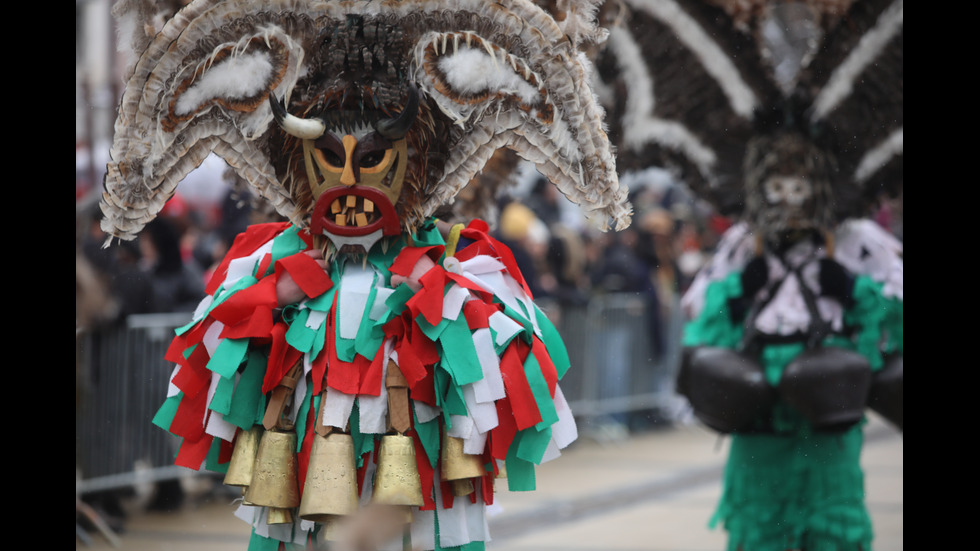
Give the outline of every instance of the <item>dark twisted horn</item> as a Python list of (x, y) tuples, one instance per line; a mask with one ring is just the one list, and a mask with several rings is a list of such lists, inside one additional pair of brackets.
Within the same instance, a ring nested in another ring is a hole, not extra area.
[(378, 121), (375, 126), (376, 131), (383, 137), (389, 140), (393, 141), (401, 139), (405, 136), (417, 117), (419, 110), (419, 92), (413, 85), (409, 91), (408, 101), (402, 111), (395, 117)]

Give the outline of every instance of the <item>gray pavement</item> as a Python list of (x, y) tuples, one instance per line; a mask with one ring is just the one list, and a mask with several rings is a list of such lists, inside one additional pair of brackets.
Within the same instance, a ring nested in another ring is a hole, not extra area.
[[(724, 551), (726, 539), (723, 530), (711, 530), (706, 526), (719, 494), (722, 469), (729, 441), (701, 426), (684, 424), (627, 435), (623, 438), (598, 438), (583, 430), (580, 439), (555, 460), (538, 467), (536, 492), (509, 492), (500, 484), (490, 523), (493, 541), (487, 544), (487, 551)], [(232, 515), (235, 508), (227, 492), (210, 490), (190, 499), (179, 511), (167, 513), (138, 511), (131, 514), (118, 538), (118, 549), (137, 551), (245, 551), (250, 528)], [(867, 501), (876, 532), (874, 551), (903, 551), (903, 435), (871, 413), (862, 460), (866, 475)], [(107, 550), (114, 548), (107, 539), (94, 532), (88, 545), (76, 539), (76, 549)]]

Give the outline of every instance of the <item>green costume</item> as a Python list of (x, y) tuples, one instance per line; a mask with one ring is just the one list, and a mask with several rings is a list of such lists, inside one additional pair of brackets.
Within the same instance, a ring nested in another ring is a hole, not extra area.
[[(778, 397), (771, 414), (771, 430), (758, 433), (733, 433), (724, 477), (722, 497), (710, 525), (722, 524), (730, 535), (728, 551), (783, 551), (791, 549), (849, 551), (870, 550), (873, 537), (871, 520), (864, 503), (864, 477), (860, 462), (864, 421), (842, 432), (817, 432), (802, 414)], [(850, 299), (841, 313), (842, 326), (821, 344), (855, 350), (867, 359), (874, 373), (882, 369), (885, 355), (903, 353), (903, 300), (894, 290), (895, 284), (901, 285), (901, 258), (887, 252), (878, 256), (892, 265), (893, 270), (876, 270), (879, 279), (856, 272)], [(743, 296), (742, 274), (745, 259), (752, 255), (743, 248), (742, 259), (721, 267), (717, 262), (691, 292), (703, 291), (697, 314), (685, 327), (684, 344), (689, 347), (702, 346), (739, 347), (750, 319), (741, 319), (730, 310)], [(806, 346), (787, 337), (776, 339), (764, 334), (758, 359), (768, 383), (777, 388), (785, 368)], [(855, 258), (845, 257), (837, 260), (855, 272), (860, 270)], [(751, 235), (746, 233), (733, 240), (743, 244), (751, 242)], [(809, 264), (824, 253), (816, 249), (807, 257)], [(779, 309), (781, 297), (777, 296), (766, 306)], [(877, 239), (882, 236), (868, 225), (859, 229), (871, 231)], [(887, 282), (879, 274), (891, 272)], [(783, 300), (785, 309), (791, 306), (790, 300)], [(767, 297), (765, 289), (756, 296)], [(740, 245), (729, 243), (736, 252)], [(733, 229), (744, 233), (744, 226)]]

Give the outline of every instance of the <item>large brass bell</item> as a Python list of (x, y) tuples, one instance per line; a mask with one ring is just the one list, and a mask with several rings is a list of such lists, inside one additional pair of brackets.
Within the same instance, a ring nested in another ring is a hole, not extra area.
[(244, 494), (251, 481), (260, 439), (263, 429), (261, 425), (256, 425), (247, 431), (241, 431), (237, 436), (227, 472), (223, 481), (225, 485), (241, 487)]
[(414, 444), (412, 437), (398, 434), (383, 436), (379, 448), (372, 500), (376, 503), (392, 505), (420, 506), (424, 504), (421, 488), (421, 483), (416, 460)]
[(347, 515), (355, 513), (358, 508), (358, 501), (354, 444), (351, 435), (334, 432), (326, 436), (315, 435), (310, 457), (299, 514), (303, 519), (326, 524), (334, 520), (337, 515)]
[(297, 507), (300, 503), (298, 484), (298, 462), (296, 454), (297, 437), (294, 431), (267, 430), (261, 436), (253, 470), (252, 479), (244, 497), (245, 501), (253, 505), (287, 509)]
[(442, 480), (453, 481), (453, 493), (458, 496), (470, 494), (474, 489), (470, 479), (484, 476), (487, 472), (480, 456), (465, 453), (463, 449), (464, 444), (462, 439), (450, 436), (443, 431), (443, 442), (440, 455), (441, 471)]

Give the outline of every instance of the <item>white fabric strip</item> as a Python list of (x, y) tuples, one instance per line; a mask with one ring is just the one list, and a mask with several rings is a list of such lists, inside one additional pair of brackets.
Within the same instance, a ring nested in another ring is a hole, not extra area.
[[(478, 499), (476, 504), (470, 503), (469, 496), (464, 496), (454, 499), (452, 508), (448, 509), (444, 508), (441, 492), (436, 492), (436, 511), (440, 532), (440, 539), (439, 543), (441, 547), (451, 547), (463, 545), (473, 541), (489, 541), (489, 533), (483, 500)], [(439, 476), (436, 472), (435, 479), (435, 487), (439, 488)]]
[[(206, 433), (229, 442), (233, 440), (238, 427), (224, 420), (221, 413), (206, 408), (205, 415), (207, 420), (205, 430)], [(206, 402), (210, 405), (216, 391), (216, 388), (223, 377), (213, 372), (211, 378)]]
[(213, 357), (218, 346), (223, 339), (219, 338), (221, 333), (225, 327), (222, 322), (215, 320), (212, 324), (206, 331), (202, 339), (202, 343), (210, 356)]
[(373, 270), (368, 270), (356, 265), (348, 264), (345, 268), (339, 284), (339, 290), (337, 300), (337, 316), (338, 332), (343, 339), (355, 339), (361, 323), (362, 318), (366, 310), (371, 288), (374, 284), (375, 274)]
[(499, 358), (494, 347), (490, 328), (481, 328), (473, 331), (473, 341), (483, 374), (483, 378), (471, 384), (477, 404), (491, 402), (506, 397), (504, 385), (499, 365)]
[(327, 386), (326, 401), (324, 406), (323, 425), (328, 426), (337, 427), (343, 429), (347, 427), (354, 401), (354, 396), (339, 391)]
[(575, 421), (574, 416), (559, 385), (555, 390), (554, 403), (559, 418), (558, 422), (552, 425), (552, 438), (560, 450), (563, 449), (578, 438), (577, 425)]
[(475, 384), (471, 385), (463, 385), (462, 389), (468, 413), (476, 430), (481, 433), (485, 433), (497, 426), (499, 422), (496, 407), (494, 402), (481, 402), (476, 398)]
[(457, 285), (452, 285), (446, 293), (443, 300), (443, 308), (442, 317), (453, 321), (457, 320), (464, 304), (470, 296), (469, 290)]

